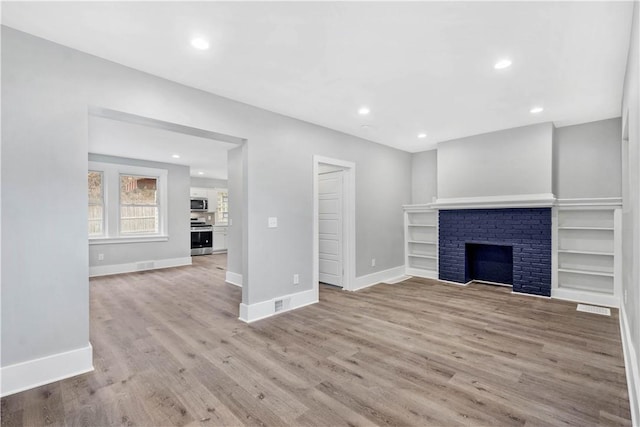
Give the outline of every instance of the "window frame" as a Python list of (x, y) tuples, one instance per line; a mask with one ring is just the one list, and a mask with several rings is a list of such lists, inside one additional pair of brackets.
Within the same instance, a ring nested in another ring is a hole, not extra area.
[[(99, 172), (103, 173), (103, 208), (104, 234), (100, 236), (89, 236), (89, 244), (131, 243), (168, 241), (169, 237), (168, 230), (168, 169), (163, 169), (120, 164), (89, 161), (88, 171)], [(121, 233), (120, 178), (122, 176), (139, 176), (157, 179), (158, 233)]]

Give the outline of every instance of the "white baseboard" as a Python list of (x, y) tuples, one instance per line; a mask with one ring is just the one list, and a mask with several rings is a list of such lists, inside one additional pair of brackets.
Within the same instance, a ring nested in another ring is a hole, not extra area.
[(596, 305), (617, 308), (620, 306), (618, 298), (612, 295), (599, 294), (586, 291), (580, 291), (580, 290), (552, 288), (551, 293), (551, 298)]
[[(248, 304), (240, 303), (240, 308), (239, 319), (245, 322), (249, 323), (288, 311), (303, 307), (307, 305), (313, 304), (318, 302), (318, 292), (312, 289), (271, 299), (266, 301), (247, 305)], [(282, 301), (282, 309), (276, 312), (275, 307), (277, 301)]]
[(421, 269), (406, 267), (405, 270), (405, 274), (409, 276), (432, 279), (438, 280), (439, 275), (437, 271), (436, 271)]
[(393, 281), (402, 277), (405, 277), (405, 270), (404, 266), (400, 266), (385, 270), (384, 270), (370, 274), (364, 276), (356, 277), (350, 291), (354, 291), (362, 289), (384, 282)]
[(440, 279), (436, 279), (440, 282), (444, 282), (443, 283), (455, 285), (460, 286), (466, 286), (470, 285), (473, 281), (471, 281), (464, 283), (457, 282), (446, 280)]
[(226, 283), (228, 283), (235, 286), (242, 287), (242, 284), (243, 276), (240, 274), (228, 271), (227, 270), (225, 279)]
[(636, 426), (640, 425), (640, 408), (639, 404), (640, 394), (640, 381), (638, 361), (638, 356), (632, 344), (627, 316), (623, 305), (622, 304), (619, 312), (621, 336), (623, 347), (624, 360), (630, 405), (632, 426)]
[(142, 271), (166, 268), (191, 265), (192, 261), (191, 257), (183, 257), (181, 258), (176, 258), (156, 260), (141, 261), (130, 263), (108, 265), (92, 266), (89, 269), (89, 276), (93, 277)]
[(0, 386), (0, 396), (3, 397), (16, 393), (88, 372), (93, 371), (93, 351), (90, 343), (86, 347), (6, 366), (0, 368), (1, 385)]

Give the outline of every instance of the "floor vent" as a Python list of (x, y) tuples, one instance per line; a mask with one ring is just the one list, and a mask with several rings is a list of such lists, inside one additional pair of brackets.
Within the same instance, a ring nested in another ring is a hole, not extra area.
[(283, 308), (283, 300), (276, 300), (275, 303), (275, 312), (278, 312), (282, 310)]
[(577, 307), (577, 311), (585, 312), (590, 313), (602, 315), (606, 316), (610, 316), (611, 312), (609, 308), (590, 305), (582, 304), (578, 304)]

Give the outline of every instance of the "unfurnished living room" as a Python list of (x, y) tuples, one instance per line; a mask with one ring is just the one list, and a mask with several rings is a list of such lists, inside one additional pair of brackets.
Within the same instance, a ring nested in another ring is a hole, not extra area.
[(374, 426), (597, 426), (640, 426), (640, 33), (640, 4), (636, 1), (193, 2), (135, 1), (1, 2), (0, 298), (0, 386), (2, 426)]

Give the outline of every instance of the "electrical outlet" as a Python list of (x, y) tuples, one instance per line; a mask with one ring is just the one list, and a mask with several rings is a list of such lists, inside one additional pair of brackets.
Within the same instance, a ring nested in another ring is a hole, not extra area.
[(298, 285), (299, 283), (299, 274), (294, 274), (293, 277), (293, 283), (294, 285)]
[(278, 224), (277, 217), (269, 217), (268, 220), (268, 228), (277, 228), (278, 226)]
[(376, 260), (377, 259), (373, 258), (371, 260), (371, 266), (374, 267), (376, 266)]
[(104, 254), (100, 253), (99, 255), (98, 253), (98, 261), (103, 261), (104, 259)]

